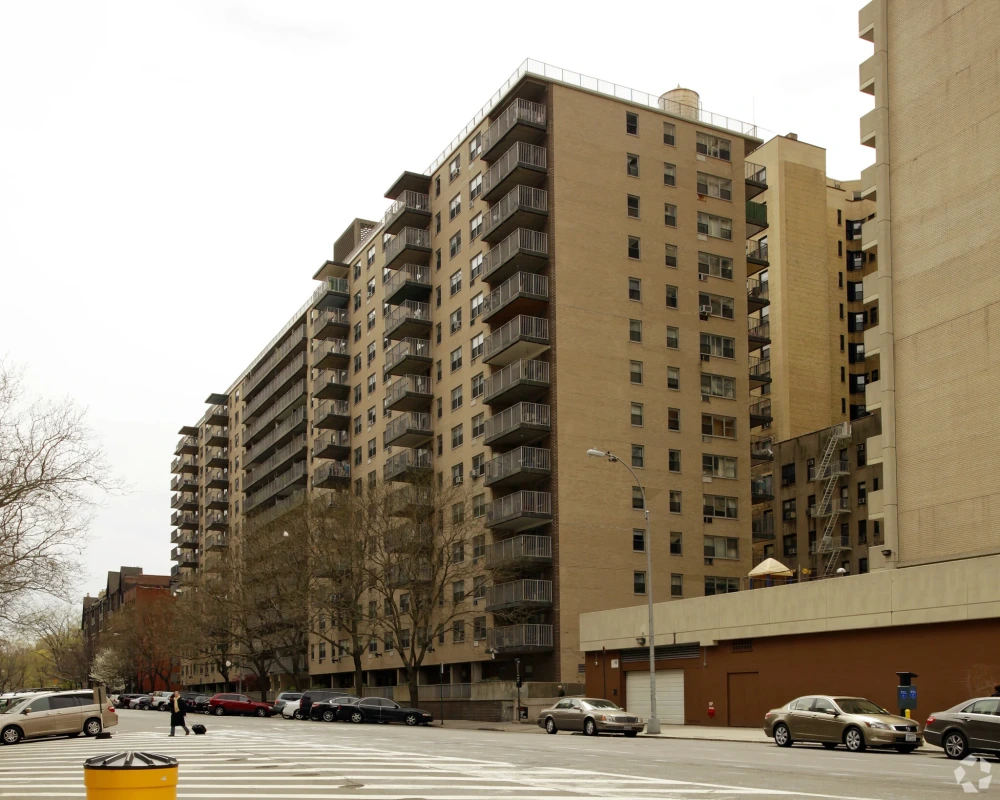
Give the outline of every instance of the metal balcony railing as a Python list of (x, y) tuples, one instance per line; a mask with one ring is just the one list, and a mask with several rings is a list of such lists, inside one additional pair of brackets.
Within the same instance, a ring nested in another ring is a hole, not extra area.
[(750, 356), (749, 361), (749, 374), (751, 378), (765, 381), (770, 379), (770, 358), (763, 359), (755, 356)]
[(773, 496), (773, 477), (769, 475), (751, 480), (751, 494), (759, 496)]
[(341, 386), (350, 387), (350, 372), (346, 369), (322, 369), (317, 371), (313, 380), (313, 389), (315, 394), (323, 390), (324, 387), (331, 386)]
[(771, 399), (764, 399), (752, 402), (749, 407), (749, 412), (751, 417), (764, 417), (769, 418), (772, 416), (771, 409)]
[(751, 277), (747, 279), (747, 289), (748, 297), (752, 300), (761, 301), (765, 301), (769, 299), (769, 281), (766, 279), (759, 279)]
[(198, 518), (196, 514), (189, 512), (175, 512), (171, 517), (171, 525), (175, 527), (190, 526), (197, 526), (198, 522)]
[(768, 243), (764, 241), (749, 240), (746, 244), (746, 253), (748, 258), (764, 262), (768, 261)]
[(345, 461), (332, 461), (317, 468), (314, 472), (313, 481), (314, 485), (320, 484), (331, 478), (340, 478), (349, 479), (351, 474), (351, 466), (349, 462)]
[(347, 326), (350, 324), (350, 317), (347, 309), (327, 309), (322, 311), (315, 317), (311, 320), (311, 335), (315, 337), (327, 324), (337, 324)]
[(431, 358), (431, 346), (429, 340), (408, 337), (401, 340), (387, 351), (384, 371), (388, 372), (408, 357), (416, 357)]
[[(212, 424), (225, 424), (228, 422), (229, 412), (227, 405), (218, 404), (210, 406), (207, 418), (212, 421)], [(217, 418), (220, 420), (224, 418), (226, 422), (216, 422)]]
[(488, 194), (496, 186), (504, 181), (511, 172), (519, 166), (525, 166), (543, 171), (547, 168), (547, 153), (546, 148), (522, 142), (517, 142), (495, 162), (485, 174), (483, 180), (483, 195)]
[(346, 339), (335, 339), (333, 340), (315, 340), (310, 349), (313, 355), (312, 361), (314, 365), (328, 355), (332, 355), (349, 356), (349, 345)]
[(773, 438), (768, 436), (751, 435), (751, 456), (756, 456), (764, 458), (769, 458), (773, 457)]
[(303, 488), (283, 499), (278, 501), (275, 505), (256, 515), (252, 518), (254, 526), (264, 526), (269, 524), (284, 514), (297, 507), (303, 503), (308, 494)]
[(752, 519), (752, 541), (772, 541), (775, 537), (773, 516), (767, 516)]
[(521, 402), (485, 420), (484, 435), (488, 439), (512, 429), (522, 424), (529, 424), (547, 427), (551, 425), (551, 409), (549, 405)]
[(406, 320), (412, 320), (430, 323), (431, 319), (431, 307), (429, 303), (414, 301), (405, 301), (402, 304), (395, 306), (385, 320), (385, 329), (387, 333)]
[(756, 164), (749, 161), (745, 161), (745, 180), (756, 183), (767, 184), (767, 171), (765, 166)]
[(848, 461), (834, 460), (825, 467), (817, 469), (814, 480), (822, 481), (827, 480), (832, 477), (847, 475), (850, 471), (850, 466)]
[(546, 190), (520, 185), (514, 188), (498, 202), (490, 207), (485, 219), (484, 235), (488, 235), (493, 230), (507, 220), (516, 212), (520, 210), (547, 213), (548, 209), (548, 198)]
[(393, 440), (409, 431), (413, 430), (430, 435), (432, 430), (431, 414), (423, 412), (406, 412), (388, 423), (384, 432), (383, 439), (384, 446), (388, 446)]
[(313, 417), (314, 421), (321, 420), (328, 415), (345, 416), (350, 416), (351, 407), (349, 401), (345, 400), (327, 400), (317, 405)]
[(428, 249), (431, 247), (431, 236), (429, 230), (407, 227), (385, 244), (385, 263), (389, 264), (400, 252), (409, 247)]
[(245, 440), (248, 442), (252, 440), (272, 422), (277, 416), (285, 411), (289, 405), (303, 396), (305, 392), (305, 384), (304, 380), (299, 380), (286, 392), (266, 411), (260, 416), (253, 420), (245, 429)]
[(542, 536), (527, 534), (523, 534), (488, 545), (486, 549), (485, 564), (487, 569), (496, 569), (508, 564), (524, 561), (548, 561), (552, 559), (552, 538), (548, 536)]
[(389, 480), (411, 468), (430, 468), (432, 464), (432, 458), (430, 450), (424, 449), (407, 449), (391, 456), (385, 463), (383, 469), (383, 476), (385, 480)]
[(484, 360), (488, 360), (493, 355), (501, 351), (514, 342), (523, 339), (548, 343), (549, 339), (549, 321), (545, 318), (520, 315), (506, 323), (487, 337), (484, 342)]
[(505, 306), (513, 299), (522, 294), (547, 300), (549, 296), (549, 282), (547, 276), (526, 272), (518, 272), (503, 283), (484, 298), (483, 315), (487, 317)]
[(306, 409), (303, 407), (296, 410), (273, 430), (260, 440), (246, 447), (244, 457), (244, 466), (248, 468), (262, 457), (273, 444), (305, 421), (306, 417)]
[(550, 383), (550, 363), (534, 360), (519, 359), (489, 376), (485, 382), (484, 393), (486, 397), (491, 397), (501, 392), (508, 387), (522, 380), (546, 384)]
[(546, 605), (552, 603), (552, 582), (547, 580), (523, 579), (490, 586), (486, 590), (486, 608), (501, 607), (508, 607), (520, 605)]
[(523, 228), (519, 228), (494, 247), (484, 256), (482, 278), (486, 278), (514, 256), (522, 252), (547, 258), (548, 252), (548, 237), (546, 233)]
[(518, 98), (513, 101), (497, 118), (483, 134), (483, 152), (487, 152), (511, 130), (518, 123), (527, 123), (537, 126), (546, 127), (547, 109), (545, 105)]
[(430, 201), (428, 195), (410, 190), (405, 190), (401, 196), (393, 202), (383, 216), (382, 224), (383, 228), (388, 228), (393, 221), (403, 213), (408, 210), (430, 213)]
[(424, 394), (433, 394), (431, 378), (426, 376), (406, 375), (391, 384), (388, 389), (386, 394), (385, 405), (390, 406), (397, 401), (409, 393)]
[(331, 431), (322, 435), (315, 440), (312, 448), (313, 456), (317, 457), (328, 448), (335, 447), (349, 448), (351, 440), (350, 435), (347, 431)]
[(179, 454), (182, 450), (193, 449), (197, 451), (198, 444), (195, 436), (182, 436), (175, 448), (175, 454)]
[(518, 624), (487, 629), (487, 647), (500, 652), (509, 650), (553, 648), (553, 626), (546, 624)]
[(186, 469), (197, 469), (197, 459), (193, 456), (189, 456), (187, 457), (181, 457), (177, 458), (172, 461), (171, 470), (172, 473), (176, 473)]
[(244, 504), (244, 510), (249, 511), (255, 508), (265, 501), (306, 475), (306, 462), (302, 461), (293, 465), (291, 469), (280, 475), (260, 489), (246, 496)]
[(485, 481), (489, 483), (522, 470), (533, 470), (543, 472), (551, 471), (551, 451), (546, 448), (539, 448), (522, 446), (492, 459), (485, 464)]
[(412, 282), (431, 286), (431, 269), (428, 265), (405, 264), (401, 268), (383, 275), (383, 283), (385, 287), (385, 295), (388, 297), (392, 295), (406, 282)]
[(747, 223), (760, 228), (767, 227), (767, 209), (766, 205), (752, 200), (746, 200), (746, 213)]
[(306, 446), (306, 437), (303, 433), (281, 448), (259, 465), (247, 470), (245, 478), (245, 486), (251, 486), (295, 456), (303, 451)]
[(296, 373), (304, 370), (306, 366), (306, 358), (304, 353), (296, 357), (285, 367), (249, 402), (244, 407), (244, 422), (250, 421), (273, 401), (275, 392), (290, 381)]
[(521, 490), (501, 498), (494, 500), (486, 505), (486, 525), (490, 525), (503, 520), (525, 514), (536, 516), (551, 516), (551, 493)]
[(178, 492), (198, 492), (198, 484), (196, 478), (186, 475), (176, 475), (171, 481), (170, 487), (172, 491)]
[(252, 369), (248, 377), (244, 397), (253, 395), (256, 389), (269, 374), (275, 365), (282, 361), (285, 356), (301, 343), (306, 333), (305, 326), (302, 325), (293, 330), (285, 341), (261, 363)]
[(809, 515), (815, 517), (824, 517), (831, 516), (835, 511), (837, 514), (850, 512), (851, 508), (850, 498), (844, 497), (836, 497), (831, 499), (828, 505), (814, 504), (809, 506)]
[(748, 336), (759, 339), (770, 339), (770, 325), (769, 321), (762, 321), (754, 319), (748, 319)]

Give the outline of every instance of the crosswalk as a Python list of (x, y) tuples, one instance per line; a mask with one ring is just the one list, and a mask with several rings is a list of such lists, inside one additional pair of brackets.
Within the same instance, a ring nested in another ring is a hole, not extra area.
[(85, 738), (38, 741), (0, 748), (0, 798), (43, 800), (84, 797), (82, 762), (93, 755), (130, 750), (166, 753), (180, 760), (178, 798), (238, 798), (245, 800), (337, 800), (344, 797), (366, 800), (477, 800), (504, 798), (612, 798), (616, 800), (657, 800), (661, 798), (711, 797), (716, 800), (749, 795), (800, 796), (789, 792), (639, 777), (576, 769), (525, 767), (507, 761), (469, 758), (397, 749), (388, 742), (370, 736), (298, 737), (291, 726), (281, 731), (215, 730), (208, 735), (167, 738), (166, 732), (117, 732), (111, 742)]

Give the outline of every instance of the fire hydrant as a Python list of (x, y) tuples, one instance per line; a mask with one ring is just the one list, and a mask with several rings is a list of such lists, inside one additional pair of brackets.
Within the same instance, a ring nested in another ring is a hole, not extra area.
[(710, 719), (714, 719), (716, 712), (713, 702), (710, 702), (707, 711), (708, 715)]

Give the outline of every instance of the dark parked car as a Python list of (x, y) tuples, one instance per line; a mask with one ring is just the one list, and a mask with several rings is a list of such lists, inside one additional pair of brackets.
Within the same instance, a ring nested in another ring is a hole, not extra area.
[(120, 708), (128, 708), (131, 700), (141, 697), (148, 697), (147, 694), (128, 693), (126, 694), (120, 694), (117, 696), (115, 705)]
[(228, 715), (248, 715), (262, 717), (272, 716), (273, 710), (271, 704), (265, 701), (255, 701), (244, 694), (215, 694), (209, 701), (211, 713), (217, 716)]
[(206, 695), (198, 695), (193, 702), (189, 704), (189, 709), (195, 713), (202, 713), (206, 714), (210, 712), (210, 697)]
[(281, 714), (282, 710), (287, 703), (300, 700), (302, 696), (302, 693), (294, 692), (282, 692), (277, 697), (273, 705), (273, 713), (277, 715)]
[(923, 737), (929, 744), (943, 748), (947, 757), (954, 759), (964, 759), (969, 753), (1000, 752), (1000, 697), (969, 699), (943, 712), (935, 712), (928, 717)]
[(374, 697), (368, 697), (350, 704), (345, 704), (338, 707), (338, 719), (344, 720), (356, 723), (371, 722), (381, 723), (396, 722), (402, 722), (411, 726), (419, 724), (428, 724), (433, 721), (432, 715), (420, 709), (403, 707), (392, 700)]
[(313, 703), (310, 709), (310, 719), (316, 721), (335, 722), (338, 718), (338, 710), (339, 706), (358, 702), (360, 698), (346, 693), (328, 699)]
[(315, 703), (346, 695), (342, 690), (311, 689), (302, 694), (300, 701), (299, 709), (301, 713), (299, 718), (307, 720), (311, 718), (311, 706)]

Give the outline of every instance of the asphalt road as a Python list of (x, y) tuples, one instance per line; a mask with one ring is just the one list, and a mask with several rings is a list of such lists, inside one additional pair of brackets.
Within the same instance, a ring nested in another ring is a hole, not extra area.
[[(0, 749), (0, 798), (42, 799), (84, 797), (81, 763), (90, 755), (125, 750), (148, 750), (176, 756), (181, 762), (179, 798), (366, 798), (376, 800), (597, 797), (623, 799), (774, 797), (891, 800), (955, 799), (965, 794), (953, 775), (957, 765), (931, 746), (910, 755), (873, 752), (858, 754), (807, 746), (780, 749), (771, 744), (608, 737), (593, 739), (563, 733), (556, 736), (440, 727), (418, 728), (246, 718), (189, 717), (208, 726), (208, 735), (170, 738), (166, 714), (125, 710), (110, 742), (83, 738), (38, 740)], [(992, 791), (1000, 797), (1000, 781)]]

